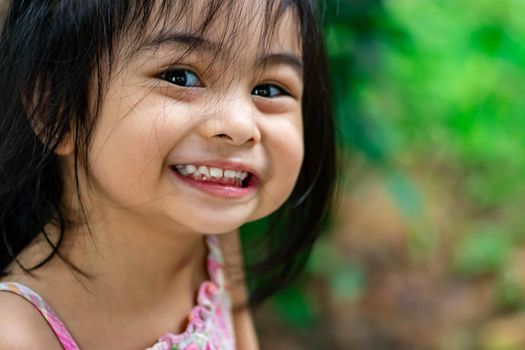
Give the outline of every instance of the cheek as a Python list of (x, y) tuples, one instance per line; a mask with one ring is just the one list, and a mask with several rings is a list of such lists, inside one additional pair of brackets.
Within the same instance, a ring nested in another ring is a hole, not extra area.
[(185, 104), (168, 104), (164, 96), (151, 92), (130, 92), (127, 96), (125, 88), (120, 94), (104, 104), (95, 132), (95, 136), (92, 149), (95, 158), (106, 155), (118, 157), (131, 166), (149, 163), (158, 159), (162, 159), (164, 154), (170, 150), (174, 142), (184, 134), (184, 128), (191, 128), (190, 121), (187, 116), (195, 112)]
[(143, 191), (159, 177), (162, 167), (165, 149), (169, 149), (176, 133), (172, 126), (178, 122), (168, 116), (168, 111), (158, 107), (157, 103), (150, 103), (136, 104), (132, 110), (129, 101), (123, 99), (116, 102), (106, 104), (103, 108), (95, 130), (92, 145), (89, 152), (90, 180), (105, 197), (120, 197), (119, 201), (127, 202), (131, 201), (136, 204), (148, 199), (143, 196), (152, 193), (159, 196), (158, 192)]
[(148, 156), (146, 150), (150, 147), (145, 139), (126, 123), (122, 121), (109, 136), (102, 129), (95, 135), (92, 150), (89, 154), (89, 164), (90, 168), (89, 177), (90, 183), (94, 186), (90, 192), (102, 202), (105, 198), (122, 205), (141, 204), (141, 190), (144, 186), (147, 179), (153, 175), (148, 167), (146, 160)]
[(304, 145), (301, 123), (285, 122), (287, 123), (275, 123), (273, 128), (264, 136), (266, 141), (266, 150), (270, 156), (271, 170), (268, 180), (263, 189), (262, 201), (257, 218), (265, 216), (278, 209), (287, 199), (290, 195), (294, 187), (299, 174), (304, 156)]
[(267, 133), (267, 137), (271, 146), (268, 146), (272, 161), (274, 172), (273, 177), (279, 178), (283, 184), (287, 184), (292, 183), (292, 188), (298, 175), (304, 156), (304, 142), (301, 115), (297, 115), (274, 123), (271, 131)]
[(277, 189), (283, 203), (291, 193), (298, 177), (304, 156), (304, 147), (302, 134), (294, 133), (285, 138), (280, 138), (275, 144), (279, 146), (272, 155), (273, 161), (275, 165), (274, 169), (273, 180), (274, 185)]

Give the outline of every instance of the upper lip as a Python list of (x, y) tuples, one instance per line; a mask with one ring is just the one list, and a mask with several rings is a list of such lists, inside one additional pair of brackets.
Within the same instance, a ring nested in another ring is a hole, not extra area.
[(193, 161), (181, 162), (173, 164), (173, 166), (178, 165), (193, 165), (197, 167), (201, 166), (214, 167), (223, 169), (227, 170), (244, 171), (250, 173), (258, 178), (259, 178), (259, 174), (253, 167), (246, 163), (241, 161), (236, 161), (214, 160), (210, 160), (206, 161)]

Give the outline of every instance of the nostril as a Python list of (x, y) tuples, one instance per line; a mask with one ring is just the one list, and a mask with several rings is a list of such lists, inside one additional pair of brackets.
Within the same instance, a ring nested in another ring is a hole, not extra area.
[(223, 133), (224, 134), (217, 134), (213, 137), (220, 139), (226, 140), (229, 143), (236, 145), (241, 145), (249, 143), (255, 143), (256, 141), (254, 137), (250, 137), (248, 140), (242, 141), (242, 139), (238, 139), (231, 136)]
[(231, 140), (233, 140), (229, 135), (225, 134), (220, 134), (215, 136), (217, 136), (217, 137), (226, 139)]

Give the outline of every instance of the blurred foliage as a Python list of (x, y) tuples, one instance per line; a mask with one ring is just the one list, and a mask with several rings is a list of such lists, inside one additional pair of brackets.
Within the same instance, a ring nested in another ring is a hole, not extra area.
[(457, 234), (464, 236), (456, 245), (457, 269), (464, 274), (501, 271), (510, 253), (522, 242), (525, 219), (519, 209), (525, 198), (525, 190), (522, 179), (525, 174), (525, 158), (520, 151), (525, 145), (525, 119), (522, 115), (525, 105), (522, 95), (525, 88), (525, 22), (520, 19), (525, 10), (525, 2), (518, 0), (499, 1), (485, 0), (456, 0), (426, 1), (405, 0), (383, 2), (386, 15), (382, 27), (393, 29), (379, 40), (381, 63), (370, 76), (369, 84), (361, 91), (362, 103), (366, 116), (371, 118), (388, 130), (389, 149), (396, 162), (411, 169), (424, 168), (449, 181), (455, 181), (456, 198), (461, 202), (462, 216), (466, 223)]
[[(485, 349), (490, 350), (525, 349), (525, 256), (525, 216), (520, 212), (525, 205), (525, 158), (522, 154), (525, 144), (525, 98), (525, 22), (520, 18), (525, 11), (525, 0), (325, 0), (321, 5), (330, 61), (335, 111), (341, 147), (346, 159), (345, 189), (333, 231), (319, 242), (309, 263), (306, 276), (272, 304), (292, 329), (307, 329), (322, 339), (314, 344), (326, 344), (335, 349)], [(298, 349), (320, 348), (307, 340), (297, 341)]]

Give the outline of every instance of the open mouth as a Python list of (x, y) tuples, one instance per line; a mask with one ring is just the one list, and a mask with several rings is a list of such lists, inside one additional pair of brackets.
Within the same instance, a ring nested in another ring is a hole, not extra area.
[(258, 182), (257, 177), (253, 174), (249, 172), (229, 169), (223, 169), (215, 167), (210, 167), (202, 165), (198, 166), (190, 164), (184, 165), (178, 164), (170, 167), (178, 174), (187, 179), (202, 183), (214, 184), (242, 188), (246, 188), (256, 186)]

